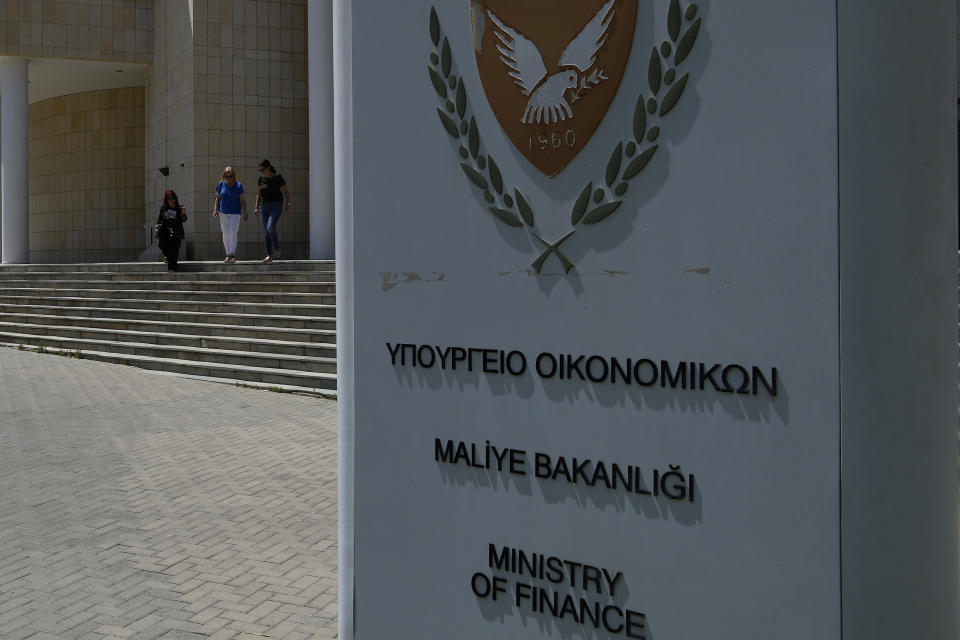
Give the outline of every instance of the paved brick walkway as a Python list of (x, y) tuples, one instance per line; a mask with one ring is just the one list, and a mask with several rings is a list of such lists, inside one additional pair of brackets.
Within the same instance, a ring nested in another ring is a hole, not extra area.
[(0, 348), (0, 638), (7, 640), (201, 639), (336, 638), (337, 487), (336, 476), (336, 402), (251, 390), (154, 374), (129, 367)]

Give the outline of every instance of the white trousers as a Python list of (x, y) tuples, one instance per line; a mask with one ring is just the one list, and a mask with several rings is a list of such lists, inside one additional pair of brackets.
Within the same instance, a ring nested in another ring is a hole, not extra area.
[(227, 214), (220, 212), (219, 217), (225, 251), (227, 255), (235, 255), (238, 239), (238, 232), (241, 218), (241, 214)]

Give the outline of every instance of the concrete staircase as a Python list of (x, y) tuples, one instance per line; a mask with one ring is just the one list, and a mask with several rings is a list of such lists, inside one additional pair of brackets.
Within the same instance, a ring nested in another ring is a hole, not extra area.
[(0, 345), (45, 351), (223, 382), (336, 397), (335, 275), (333, 261), (280, 261), (265, 265), (256, 262), (228, 264), (205, 262), (181, 262), (179, 273), (169, 273), (161, 263), (39, 265), (0, 265)]

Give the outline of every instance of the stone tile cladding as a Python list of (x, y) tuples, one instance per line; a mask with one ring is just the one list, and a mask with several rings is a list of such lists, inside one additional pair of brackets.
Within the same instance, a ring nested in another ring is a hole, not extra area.
[(150, 62), (153, 49), (153, 0), (0, 0), (0, 55), (79, 58), (131, 62)]
[(30, 209), (30, 262), (39, 263), (135, 261), (143, 249), (145, 234), (143, 229), (144, 185), (144, 88), (137, 87), (79, 93), (47, 100), (29, 105)]
[[(193, 94), (193, 45), (192, 22), (189, 3), (185, 0), (170, 0), (157, 4), (154, 14), (154, 52), (146, 73), (147, 119), (147, 139), (145, 224), (155, 215), (156, 206), (166, 189), (173, 188), (190, 214), (185, 228), (187, 233), (186, 259), (194, 259), (195, 227), (206, 230), (206, 220), (201, 216), (207, 207), (196, 208), (194, 195), (195, 187), (192, 172), (189, 167), (194, 153)], [(163, 176), (158, 170), (162, 167), (169, 167), (169, 176)]]
[[(256, 194), (257, 164), (261, 158), (269, 158), (284, 177), (293, 193), (293, 207), (278, 225), (284, 258), (308, 258), (308, 103), (306, 41), (306, 2), (302, 0), (194, 0), (193, 4), (178, 0), (157, 5), (154, 14), (155, 53), (147, 74), (148, 144), (147, 173), (147, 200), (171, 186), (197, 216), (187, 224), (189, 259), (222, 259), (223, 253), (219, 222), (210, 218), (216, 185), (225, 166), (233, 166), (246, 191), (250, 217), (241, 227), (237, 254), (240, 259), (263, 258), (262, 228), (252, 213)], [(167, 165), (170, 175), (163, 178), (158, 170)]]
[[(279, 226), (284, 258), (308, 258), (308, 160), (307, 7), (306, 0), (198, 0), (194, 2), (194, 98), (195, 154), (193, 170), (199, 204), (212, 211), (213, 190), (225, 165), (233, 166), (246, 190), (251, 213), (256, 194), (257, 164), (261, 158), (269, 158), (288, 182), (293, 202), (290, 214), (284, 214)], [(252, 217), (242, 225), (238, 255), (242, 260), (264, 256), (260, 223)], [(218, 222), (212, 220), (205, 233), (197, 228), (198, 248), (214, 258), (223, 254)], [(201, 249), (201, 239), (207, 240)]]

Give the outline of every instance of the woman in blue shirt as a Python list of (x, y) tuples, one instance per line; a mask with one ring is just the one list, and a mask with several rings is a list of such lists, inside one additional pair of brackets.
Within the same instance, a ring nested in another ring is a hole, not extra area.
[(246, 208), (243, 184), (236, 180), (236, 175), (232, 167), (226, 166), (222, 174), (222, 181), (217, 184), (213, 218), (219, 217), (226, 257), (223, 262), (228, 263), (237, 262), (235, 257), (241, 213), (245, 221), (248, 217)]

